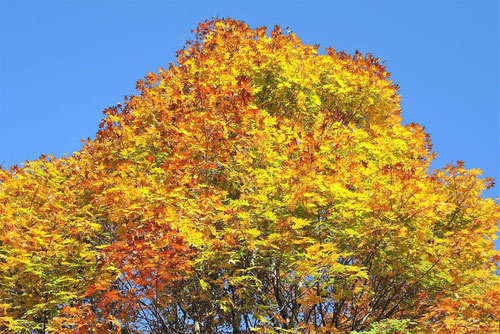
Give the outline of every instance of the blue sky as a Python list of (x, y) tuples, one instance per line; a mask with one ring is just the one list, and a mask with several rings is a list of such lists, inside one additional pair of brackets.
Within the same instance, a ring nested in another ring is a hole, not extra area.
[[(354, 1), (113, 1), (2, 1), (0, 9), (0, 161), (5, 168), (46, 153), (58, 156), (78, 150), (81, 146), (80, 140), (95, 136), (103, 109), (123, 100), (124, 95), (135, 93), (135, 81), (175, 60), (175, 51), (181, 48), (197, 23), (213, 16), (243, 19), (253, 27), (281, 25), (293, 31), (306, 43), (328, 46), (351, 53), (358, 49), (384, 59), (394, 81), (401, 85), (403, 123), (416, 122), (424, 125), (430, 134), (438, 157), (432, 167), (437, 168), (461, 159), (470, 168), (482, 168), (485, 175), (499, 179), (499, 41), (498, 0), (443, 1), (434, 0)], [(497, 198), (500, 194), (499, 187), (486, 191), (485, 196)]]

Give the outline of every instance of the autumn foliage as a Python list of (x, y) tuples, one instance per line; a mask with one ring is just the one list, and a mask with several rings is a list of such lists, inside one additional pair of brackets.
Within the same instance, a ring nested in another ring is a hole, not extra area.
[(480, 179), (480, 170), (467, 170), (461, 162), (431, 172), (429, 165), (434, 156), (427, 133), (417, 124), (402, 125), (397, 88), (378, 59), (358, 53), (352, 56), (329, 48), (321, 55), (317, 46), (303, 45), (296, 35), (279, 30), (251, 29), (241, 21), (226, 19), (200, 23), (193, 41), (177, 54), (177, 63), (138, 82), (139, 95), (128, 97), (122, 105), (108, 109), (95, 139), (87, 141), (81, 151), (64, 158), (45, 157), (0, 172), (0, 332), (13, 333), (332, 333), (497, 333), (500, 316), (499, 280), (495, 273), (498, 255), (493, 247), (500, 211), (495, 201), (481, 197), (481, 192), (492, 185), (492, 180)]

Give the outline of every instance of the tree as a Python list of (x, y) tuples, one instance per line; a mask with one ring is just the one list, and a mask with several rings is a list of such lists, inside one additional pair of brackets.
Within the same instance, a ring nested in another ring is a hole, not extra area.
[(495, 201), (481, 197), (481, 192), (494, 184), (491, 179), (481, 179), (479, 170), (466, 170), (462, 162), (430, 172), (429, 165), (434, 156), (428, 135), (418, 124), (402, 125), (398, 89), (379, 59), (358, 53), (352, 56), (329, 48), (322, 56), (317, 46), (303, 45), (296, 36), (277, 27), (268, 34), (265, 27), (251, 29), (241, 21), (226, 19), (201, 22), (193, 39), (177, 54), (177, 64), (137, 82), (140, 95), (127, 97), (124, 104), (107, 109), (96, 139), (88, 141), (80, 152), (63, 158), (46, 157), (0, 173), (0, 300), (0, 328), (5, 331), (24, 333), (64, 332), (71, 333), (104, 332), (199, 333), (343, 333), (369, 331), (375, 333), (494, 332), (498, 329), (499, 283), (495, 272), (498, 256), (493, 246), (500, 210)]

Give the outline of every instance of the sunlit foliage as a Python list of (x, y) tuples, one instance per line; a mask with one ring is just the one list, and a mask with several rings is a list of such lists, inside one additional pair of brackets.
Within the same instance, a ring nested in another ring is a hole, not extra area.
[(252, 29), (242, 22), (228, 19), (200, 23), (193, 41), (177, 54), (177, 63), (138, 82), (139, 94), (106, 111), (99, 133), (74, 155), (60, 159), (46, 157), (0, 172), (0, 330), (15, 333), (344, 333), (355, 332), (382, 333), (495, 333), (499, 324), (499, 282), (495, 272), (498, 255), (493, 244), (500, 208), (493, 200), (481, 197), (481, 192), (492, 185), (492, 180), (479, 178), (480, 170), (466, 170), (462, 162), (432, 172), (428, 167), (434, 156), (427, 133), (417, 124), (402, 125), (397, 88), (378, 59), (358, 53), (352, 56), (329, 48), (321, 55), (317, 46), (304, 45), (295, 34), (280, 30)]

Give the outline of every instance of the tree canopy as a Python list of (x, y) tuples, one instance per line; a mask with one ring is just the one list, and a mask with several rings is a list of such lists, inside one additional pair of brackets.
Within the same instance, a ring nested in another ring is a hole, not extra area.
[(177, 55), (177, 63), (137, 81), (138, 95), (127, 97), (124, 103), (106, 110), (97, 136), (72, 156), (60, 158), (44, 157), (0, 172), (0, 330), (15, 333), (404, 333), (497, 333), (500, 316), (499, 280), (496, 274), (498, 255), (493, 246), (500, 214), (499, 204), (480, 195), (494, 181), (480, 178), (481, 170), (465, 168), (462, 162), (432, 171), (429, 166), (435, 154), (422, 126), (402, 123), (399, 92), (379, 58), (358, 53), (351, 55), (330, 48), (320, 55), (318, 46), (304, 45), (296, 35), (276, 27), (269, 33), (264, 26), (253, 30), (244, 22), (228, 19), (201, 22), (193, 38)]

